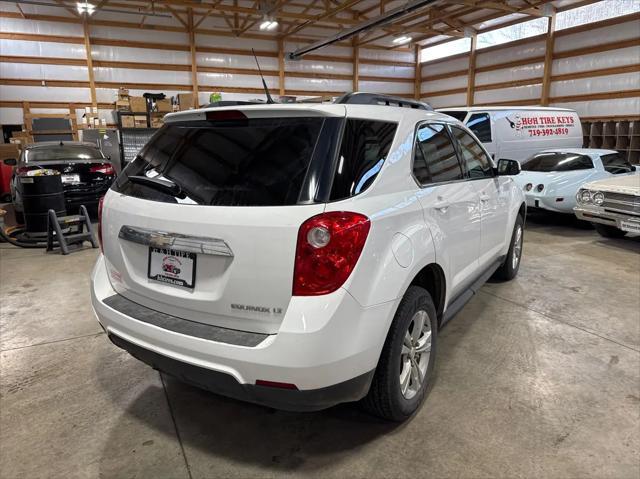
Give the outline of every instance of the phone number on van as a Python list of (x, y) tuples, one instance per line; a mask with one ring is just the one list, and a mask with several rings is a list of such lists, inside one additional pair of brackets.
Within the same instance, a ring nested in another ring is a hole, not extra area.
[(562, 135), (568, 135), (570, 129), (566, 128), (560, 128), (532, 129), (528, 130), (530, 136), (541, 136)]

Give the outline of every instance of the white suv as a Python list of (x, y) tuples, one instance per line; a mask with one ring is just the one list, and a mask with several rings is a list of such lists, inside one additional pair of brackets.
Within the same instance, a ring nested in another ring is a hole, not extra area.
[(100, 230), (103, 249), (92, 274), (92, 303), (99, 320), (112, 342), (153, 367), (215, 393), (287, 410), (316, 410), (361, 398), (370, 411), (398, 422), (412, 415), (425, 397), (434, 363), (438, 329), (459, 310), (491, 275), (511, 280), (517, 273), (521, 259), (525, 205), (523, 194), (510, 176), (520, 172), (517, 162), (501, 160), (497, 169), (471, 132), (454, 118), (425, 109), (353, 104), (363, 99), (355, 93), (335, 104), (255, 105), (194, 110), (167, 115), (166, 123), (119, 176), (103, 201)]

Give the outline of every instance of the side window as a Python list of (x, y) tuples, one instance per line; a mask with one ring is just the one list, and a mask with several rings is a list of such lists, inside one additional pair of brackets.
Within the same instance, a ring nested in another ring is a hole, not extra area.
[(469, 178), (473, 179), (478, 178), (484, 178), (493, 176), (492, 164), (488, 156), (474, 138), (462, 129), (456, 127), (452, 127), (453, 134), (459, 145), (463, 162), (465, 163)]
[(463, 173), (450, 137), (445, 126), (441, 124), (425, 124), (420, 126), (417, 132), (416, 143), (416, 152), (414, 160), (414, 173), (419, 182), (423, 184), (431, 182), (435, 183), (463, 179)]
[(466, 123), (466, 125), (477, 137), (480, 141), (484, 143), (488, 143), (492, 142), (491, 126), (490, 117), (487, 113), (480, 113), (471, 115), (469, 119)]
[(334, 201), (354, 196), (367, 189), (372, 183), (381, 169), (388, 154), (396, 132), (397, 124), (390, 122), (353, 119), (347, 119), (338, 159), (339, 163), (334, 179), (330, 196), (330, 200)]
[(629, 173), (632, 171), (631, 164), (627, 161), (618, 153), (613, 153), (615, 154), (602, 155), (601, 158), (604, 168), (606, 171), (612, 174), (620, 174)]

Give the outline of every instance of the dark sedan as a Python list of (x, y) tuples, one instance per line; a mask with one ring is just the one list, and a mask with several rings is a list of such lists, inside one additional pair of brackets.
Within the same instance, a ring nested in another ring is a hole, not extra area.
[(67, 214), (77, 214), (80, 205), (85, 205), (91, 214), (95, 214), (99, 200), (107, 191), (116, 175), (112, 164), (94, 144), (77, 142), (48, 142), (34, 144), (26, 147), (17, 161), (11, 183), (12, 199), (18, 222), (23, 222), (23, 209), (20, 186), (17, 176), (29, 174), (31, 170), (46, 169), (55, 170), (60, 173), (63, 185)]

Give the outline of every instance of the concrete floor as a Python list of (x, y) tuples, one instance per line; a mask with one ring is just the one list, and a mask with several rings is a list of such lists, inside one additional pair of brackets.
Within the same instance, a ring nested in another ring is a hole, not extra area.
[(305, 476), (309, 477), (612, 478), (640, 478), (640, 239), (603, 240), (593, 231), (563, 226), (551, 217), (528, 221), (524, 260), (517, 281), (487, 285), (441, 333), (436, 381), (430, 397), (414, 419), (400, 426), (383, 423), (347, 404), (316, 414), (284, 413), (215, 396), (162, 376), (109, 343), (94, 319), (89, 302), (88, 275), (97, 253), (89, 249), (65, 257), (0, 245), (0, 369), (0, 476), (4, 478), (70, 477), (139, 477), (172, 478)]

